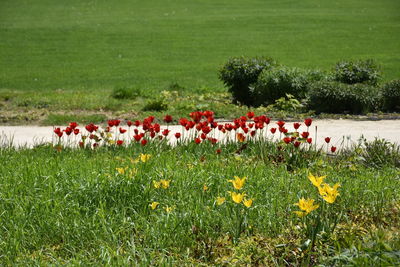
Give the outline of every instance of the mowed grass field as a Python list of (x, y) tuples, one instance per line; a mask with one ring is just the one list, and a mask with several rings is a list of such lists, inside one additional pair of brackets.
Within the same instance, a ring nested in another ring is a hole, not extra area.
[(110, 90), (118, 86), (133, 86), (145, 89), (162, 90), (172, 82), (177, 82), (187, 88), (209, 87), (221, 92), (225, 90), (217, 75), (218, 68), (230, 57), (243, 55), (250, 56), (264, 55), (273, 57), (283, 64), (300, 67), (329, 69), (340, 59), (372, 58), (381, 63), (385, 81), (400, 77), (400, 2), (396, 0), (354, 0), (320, 1), (315, 0), (293, 1), (249, 0), (245, 1), (231, 0), (206, 0), (198, 1), (156, 0), (150, 1), (122, 0), (117, 2), (76, 0), (67, 1), (53, 0), (1, 0), (0, 5), (0, 90), (40, 90), (69, 89), (92, 92)]

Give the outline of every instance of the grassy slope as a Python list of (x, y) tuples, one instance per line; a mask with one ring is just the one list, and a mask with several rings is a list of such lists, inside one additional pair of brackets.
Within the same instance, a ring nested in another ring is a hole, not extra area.
[[(237, 147), (223, 147), (221, 155), (215, 155), (215, 148), (194, 145), (159, 151), (154, 147), (144, 147), (144, 152), (154, 154), (147, 163), (132, 164), (129, 158), (136, 157), (141, 149), (98, 150), (94, 152), (81, 150), (57, 152), (53, 149), (44, 147), (31, 150), (0, 150), (0, 221), (2, 226), (0, 230), (0, 263), (12, 265), (53, 264), (71, 263), (77, 265), (126, 264), (140, 261), (143, 266), (161, 264), (165, 258), (187, 264), (191, 261), (212, 264), (219, 262), (243, 264), (266, 265), (284, 265), (285, 260), (299, 266), (302, 255), (297, 253), (304, 236), (301, 221), (292, 213), (299, 208), (293, 205), (300, 197), (318, 198), (317, 191), (307, 179), (308, 169), (299, 169), (294, 172), (286, 171), (284, 165), (266, 165), (260, 160), (258, 146), (251, 146), (243, 152), (240, 161), (233, 154)], [(345, 262), (362, 258), (364, 249), (369, 262), (357, 266), (372, 266), (385, 257), (382, 253), (391, 254), (390, 245), (394, 249), (393, 257), (399, 248), (397, 230), (399, 226), (398, 211), (388, 209), (393, 201), (399, 201), (399, 171), (393, 168), (378, 170), (369, 169), (343, 161), (339, 165), (329, 164), (322, 160), (313, 164), (311, 171), (328, 175), (327, 182), (341, 184), (340, 195), (335, 204), (328, 207), (330, 213), (344, 212), (334, 238), (325, 240), (316, 250), (317, 261), (323, 261), (325, 256), (331, 256), (344, 252)], [(255, 198), (252, 208), (248, 209), (232, 202), (226, 191), (234, 189), (228, 181), (235, 175), (248, 177), (243, 190), (249, 198)], [(236, 235), (238, 219), (234, 214), (242, 209), (246, 215), (243, 228), (243, 240), (233, 245), (230, 238)], [(152, 180), (172, 179), (169, 189), (154, 189)], [(135, 175), (117, 175), (115, 167), (128, 167), (127, 173), (134, 168), (138, 171)], [(367, 236), (383, 232), (382, 240), (369, 243)], [(215, 205), (216, 196), (226, 196), (228, 201), (221, 206)], [(147, 206), (153, 201), (160, 201), (160, 205), (154, 212)], [(169, 214), (163, 209), (168, 206), (175, 208)], [(346, 254), (346, 248), (352, 248), (350, 255)], [(208, 187), (207, 192), (202, 191), (205, 183)]]
[(355, 0), (321, 1), (311, 0), (301, 1), (229, 0), (176, 1), (170, 0), (138, 1), (132, 0), (118, 1), (117, 5), (104, 0), (92, 1), (51, 1), (3, 0), (0, 4), (0, 88), (24, 90), (31, 89), (108, 89), (118, 85), (135, 85), (141, 87), (163, 88), (172, 81), (177, 81), (187, 87), (209, 86), (223, 88), (217, 77), (217, 69), (228, 57), (242, 55), (269, 55), (288, 65), (303, 67), (317, 67), (327, 69), (340, 59), (355, 58), (373, 58), (382, 63), (386, 79), (398, 78), (400, 62), (399, 50), (400, 36), (400, 2), (395, 0)]

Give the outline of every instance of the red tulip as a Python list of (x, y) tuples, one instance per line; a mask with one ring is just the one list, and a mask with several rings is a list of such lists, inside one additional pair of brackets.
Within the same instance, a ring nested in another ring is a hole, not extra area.
[(253, 111), (252, 113), (251, 111), (247, 113), (247, 117), (250, 119), (252, 119), (254, 116), (255, 115)]
[(178, 131), (178, 133), (175, 133), (175, 138), (178, 139), (182, 136), (181, 135)]
[(56, 128), (55, 130), (54, 128), (54, 132), (60, 139), (62, 137), (63, 133), (60, 128)]
[(283, 138), (283, 141), (287, 144), (291, 143), (291, 141), (292, 141), (290, 137), (287, 137)]
[(306, 142), (307, 140), (307, 143), (311, 144), (312, 142), (312, 138), (307, 138)]
[(74, 134), (77, 135), (79, 134), (80, 130), (77, 128), (74, 129)]
[(64, 130), (65, 132), (68, 136), (73, 132), (73, 129), (69, 127), (68, 127)]
[(182, 118), (179, 120), (179, 124), (185, 127), (187, 125), (188, 121), (186, 118)]
[(122, 140), (117, 140), (117, 145), (120, 146), (125, 142)]
[(167, 115), (164, 117), (164, 121), (167, 123), (171, 123), (173, 119), (171, 115)]
[(285, 122), (283, 121), (278, 121), (277, 124), (279, 127), (280, 128), (282, 128), (285, 124)]
[(79, 125), (75, 122), (70, 122), (69, 127), (73, 129), (74, 129)]
[(216, 154), (220, 154), (222, 152), (220, 148), (219, 147), (216, 151)]
[(141, 122), (138, 120), (136, 120), (134, 124), (137, 128), (138, 127), (141, 125)]
[(297, 130), (300, 126), (301, 124), (297, 122), (296, 122), (292, 125), (294, 125), (294, 129), (296, 129)]
[(168, 135), (170, 131), (168, 129), (164, 129), (162, 132), (162, 133), (164, 136), (168, 136)]
[(127, 130), (120, 127), (119, 130), (121, 134), (124, 134)]
[(127, 122), (128, 127), (131, 127), (133, 124), (133, 122), (129, 120)]
[(271, 128), (270, 130), (273, 135), (275, 133), (277, 129), (275, 128)]
[(334, 146), (331, 147), (331, 152), (334, 153), (336, 151), (336, 147)]
[(200, 135), (201, 139), (205, 140), (207, 137), (205, 133), (203, 133)]
[(306, 139), (307, 137), (308, 139), (309, 133), (310, 132), (303, 132), (302, 131), (301, 136)]
[(301, 143), (299, 141), (295, 141), (294, 143), (294, 147), (299, 147)]
[(156, 133), (153, 131), (150, 132), (150, 137), (153, 138), (155, 137)]
[(145, 146), (147, 144), (147, 140), (146, 139), (142, 139), (141, 144), (143, 146)]
[(329, 143), (331, 139), (330, 137), (326, 137), (325, 140), (326, 143)]
[(142, 136), (138, 134), (136, 134), (133, 136), (136, 141), (139, 142), (141, 140)]
[(312, 122), (312, 119), (310, 118), (308, 118), (304, 120), (304, 122), (307, 127), (311, 126)]
[(195, 142), (196, 144), (200, 144), (201, 143), (201, 139), (199, 138), (195, 138)]
[(250, 132), (250, 136), (253, 137), (254, 137), (256, 133), (257, 132), (253, 130), (253, 131)]

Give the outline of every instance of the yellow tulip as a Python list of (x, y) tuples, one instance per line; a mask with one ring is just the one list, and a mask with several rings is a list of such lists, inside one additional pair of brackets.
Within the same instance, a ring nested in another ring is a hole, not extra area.
[(340, 195), (338, 191), (338, 187), (340, 187), (340, 184), (336, 184), (332, 187), (328, 184), (323, 184), (323, 185), (319, 187), (319, 192), (323, 199), (330, 204), (334, 203), (337, 197), (338, 196)]
[(206, 192), (207, 191), (209, 187), (205, 184), (203, 186), (203, 191)]
[(233, 192), (229, 192), (231, 195), (233, 201), (238, 204), (241, 203), (246, 195), (245, 193), (239, 193)]
[(249, 200), (244, 200), (243, 203), (247, 208), (250, 208), (253, 202), (253, 199), (247, 199)]
[(225, 197), (217, 197), (217, 202), (216, 200), (217, 205), (222, 205), (225, 201), (226, 200)]
[(152, 202), (150, 205), (150, 206), (152, 210), (156, 209), (159, 204), (159, 202)]
[(126, 173), (125, 172), (126, 168), (116, 168), (117, 172), (122, 175)]
[(153, 180), (153, 186), (158, 189), (159, 188), (161, 187), (161, 183), (162, 182)]
[(172, 180), (167, 180), (163, 179), (161, 180), (160, 181), (160, 182), (163, 188), (166, 189), (170, 186), (170, 181)]
[(235, 180), (227, 180), (232, 183), (235, 189), (239, 190), (243, 187), (245, 183), (246, 177), (241, 178), (237, 176), (234, 176)]
[(305, 217), (303, 216), (307, 215), (307, 213), (303, 211), (294, 211), (295, 214), (299, 217)]
[(143, 163), (149, 160), (151, 156), (150, 154), (140, 154), (140, 159)]
[(314, 210), (315, 210), (320, 206), (318, 205), (314, 205), (314, 199), (307, 199), (301, 198), (298, 203), (295, 203), (301, 210), (306, 212), (305, 216)]
[(319, 176), (314, 176), (314, 175), (310, 173), (308, 176), (308, 178), (312, 183), (314, 186), (319, 187), (323, 182), (326, 177), (327, 176), (323, 176), (317, 177)]

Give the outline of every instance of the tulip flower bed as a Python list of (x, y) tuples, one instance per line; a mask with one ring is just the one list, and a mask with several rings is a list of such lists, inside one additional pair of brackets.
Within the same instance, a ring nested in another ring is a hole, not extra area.
[[(325, 144), (323, 149), (316, 149), (314, 142), (307, 142), (308, 136), (302, 136), (311, 120), (295, 126), (299, 133), (284, 130), (288, 123), (267, 123), (267, 119), (251, 114), (232, 123), (214, 123), (211, 116), (196, 116), (194, 112), (185, 124), (180, 136), (170, 133), (163, 135), (163, 131), (172, 129), (171, 125), (158, 127), (154, 121), (135, 123), (121, 129), (121, 122), (109, 121), (109, 129), (87, 124), (84, 131), (74, 124), (58, 131), (54, 145), (43, 145), (30, 149), (0, 148), (0, 155), (0, 256), (1, 265), (178, 265), (243, 265), (284, 266), (315, 265), (394, 266), (400, 264), (400, 170), (393, 166), (374, 168), (359, 164), (358, 159), (341, 151), (332, 157), (331, 146)], [(191, 120), (195, 125), (186, 129)], [(166, 124), (173, 122), (166, 117)], [(275, 135), (270, 131), (276, 127)]]
[[(196, 111), (189, 114), (191, 119), (183, 118), (178, 119), (180, 127), (171, 127), (170, 125), (173, 121), (172, 116), (167, 115), (163, 118), (163, 122), (168, 126), (162, 126), (158, 123), (154, 123), (155, 117), (151, 115), (142, 121), (138, 120), (134, 121), (126, 120), (126, 125), (122, 126), (121, 120), (114, 119), (108, 121), (107, 125), (104, 129), (99, 126), (92, 123), (85, 126), (84, 129), (79, 129), (77, 122), (72, 122), (64, 129), (59, 127), (54, 129), (55, 139), (55, 143), (60, 147), (64, 146), (86, 148), (95, 148), (101, 146), (113, 147), (124, 146), (132, 146), (136, 145), (145, 146), (150, 143), (160, 145), (187, 145), (191, 143), (199, 144), (207, 142), (217, 146), (222, 143), (228, 143), (237, 142), (246, 144), (249, 143), (261, 143), (276, 141), (281, 141), (282, 144), (290, 145), (295, 148), (308, 150), (312, 149), (313, 140), (309, 133), (309, 129), (312, 123), (312, 118), (304, 119), (304, 128), (302, 132), (300, 128), (302, 124), (298, 122), (292, 124), (294, 131), (289, 132), (287, 125), (283, 120), (272, 124), (271, 119), (265, 115), (255, 116), (254, 112), (248, 112), (246, 116), (242, 116), (230, 122), (218, 122), (214, 120), (214, 111)], [(325, 137), (327, 152), (335, 153), (337, 147), (329, 145), (330, 141), (330, 137)]]

